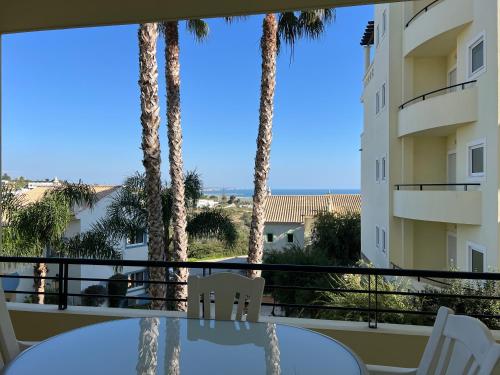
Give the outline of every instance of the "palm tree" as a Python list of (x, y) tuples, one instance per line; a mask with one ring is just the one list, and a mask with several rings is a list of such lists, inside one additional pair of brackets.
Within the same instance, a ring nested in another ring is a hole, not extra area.
[(157, 374), (158, 356), (158, 343), (160, 320), (159, 318), (150, 317), (148, 318), (140, 318), (139, 323), (140, 327), (138, 345), (138, 352), (139, 356), (136, 368), (137, 374), (144, 375), (153, 375)]
[[(160, 124), (158, 90), (158, 67), (156, 57), (157, 41), (159, 32), (157, 23), (140, 24), (139, 31), (139, 50), (140, 76), (139, 83), (141, 91), (141, 114), (143, 162), (145, 170), (145, 196), (147, 204), (147, 224), (149, 236), (148, 249), (148, 260), (157, 261), (165, 260), (163, 224), (162, 217), (162, 205), (160, 193), (161, 185), (161, 179), (160, 168), (161, 164), (160, 145), (158, 130)], [(149, 288), (152, 296), (165, 297), (165, 286), (160, 284), (151, 284)], [(165, 280), (165, 270), (161, 268), (150, 268), (150, 274), (156, 280)], [(164, 305), (161, 300), (153, 300), (152, 309), (163, 309)]]
[[(173, 235), (173, 244), (172, 261), (186, 261), (188, 240), (186, 231), (187, 221), (182, 151), (182, 141), (180, 95), (180, 70), (178, 21), (163, 22), (163, 30), (165, 38), (165, 53), (166, 67), (165, 71), (167, 87), (167, 120), (171, 187)], [(188, 30), (193, 33), (196, 39), (200, 41), (207, 37), (209, 30), (208, 25), (202, 19), (186, 20)], [(173, 275), (173, 281), (180, 282), (186, 282), (188, 277), (188, 270), (184, 268), (177, 268)], [(187, 299), (187, 290), (186, 285), (176, 283), (175, 294), (175, 300)], [(186, 302), (179, 302), (175, 305), (177, 310), (186, 310)]]
[[(44, 255), (63, 256), (82, 256), (91, 258), (106, 259), (115, 259), (118, 255), (111, 243), (104, 239), (100, 239), (93, 233), (89, 232), (70, 239), (64, 238), (64, 233), (73, 217), (73, 210), (75, 206), (86, 206), (92, 208), (96, 201), (96, 195), (93, 187), (80, 182), (76, 184), (64, 182), (60, 185), (47, 191), (40, 200), (32, 203), (13, 206), (8, 193), (1, 195), (5, 200), (1, 204), (16, 208), (9, 213), (10, 217), (6, 227), (2, 232), (2, 254), (13, 256), (32, 256), (39, 257)], [(38, 295), (38, 303), (44, 304), (45, 280), (48, 270), (46, 263), (39, 263), (34, 266), (34, 288)], [(81, 247), (90, 246), (86, 249)], [(86, 239), (82, 243), (81, 239)]]
[[(123, 186), (117, 193), (108, 207), (106, 217), (94, 225), (94, 230), (103, 233), (108, 237), (114, 240), (123, 239), (138, 231), (143, 232), (147, 231), (147, 209), (145, 183), (145, 175), (137, 173), (125, 179)], [(200, 211), (192, 209), (187, 219), (186, 230), (189, 239), (201, 239), (210, 238), (225, 242), (229, 246), (234, 246), (238, 237), (237, 228), (228, 215), (219, 209), (205, 209)], [(162, 224), (164, 228), (164, 250), (170, 260), (175, 257), (171, 255), (175, 248), (170, 251), (170, 246), (173, 242), (175, 234), (170, 236), (170, 228), (173, 224), (173, 187), (165, 184), (161, 189), (160, 194), (162, 202)], [(195, 208), (202, 191), (202, 183), (200, 177), (194, 170), (186, 173), (183, 177), (185, 196), (184, 207)], [(174, 299), (181, 298), (175, 293), (171, 293)], [(151, 280), (157, 280), (154, 275), (150, 275)], [(177, 275), (173, 279), (177, 279)], [(174, 292), (178, 289), (174, 288)]]
[[(279, 13), (278, 17), (274, 14), (266, 14), (263, 21), (263, 31), (260, 44), (262, 63), (259, 117), (259, 124), (254, 172), (254, 189), (252, 218), (249, 239), (248, 263), (256, 264), (262, 262), (264, 236), (265, 212), (265, 204), (268, 192), (267, 185), (270, 166), (270, 155), (272, 136), (272, 129), (274, 106), (274, 98), (276, 79), (276, 62), (281, 40), (290, 46), (292, 53), (296, 40), (301, 37), (316, 39), (323, 33), (326, 24), (334, 19), (334, 11), (330, 9), (308, 11)], [(249, 272), (250, 277), (260, 276), (260, 271), (253, 270)]]

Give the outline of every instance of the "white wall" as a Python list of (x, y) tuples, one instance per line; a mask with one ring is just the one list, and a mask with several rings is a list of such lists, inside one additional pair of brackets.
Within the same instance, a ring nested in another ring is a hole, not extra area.
[[(287, 233), (293, 233), (294, 237), (294, 243), (302, 247), (304, 246), (304, 225), (299, 223), (266, 223), (264, 233), (264, 251), (275, 250), (280, 250), (290, 245), (287, 241)], [(267, 242), (267, 233), (272, 233), (274, 237), (274, 241), (271, 243)]]

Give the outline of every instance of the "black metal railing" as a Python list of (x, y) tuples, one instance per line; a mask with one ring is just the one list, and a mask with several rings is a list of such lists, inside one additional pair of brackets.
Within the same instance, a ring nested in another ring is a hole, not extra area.
[(431, 91), (407, 101), (401, 105), (400, 105), (399, 109), (401, 110), (408, 106), (408, 105), (412, 104), (416, 102), (424, 101), (429, 98), (455, 91), (459, 88), (464, 89), (473, 85), (478, 81), (476, 80), (469, 81), (453, 85)]
[(407, 27), (417, 18), (424, 13), (425, 13), (432, 7), (442, 0), (436, 0), (432, 2), (418, 12), (406, 23), (405, 28), (409, 28)]
[(463, 187), (463, 191), (468, 191), (471, 186), (477, 187), (481, 185), (480, 183), (422, 183), (420, 184), (396, 184), (395, 186), (396, 190), (402, 190), (408, 188), (412, 189), (416, 189), (422, 191), (426, 189), (430, 190), (433, 188), (453, 188), (454, 191), (458, 187)]
[[(442, 302), (458, 300), (462, 301), (492, 301), (500, 303), (500, 293), (480, 295), (468, 284), (463, 286), (461, 293), (457, 293), (457, 288), (424, 289), (416, 287), (410, 287), (402, 289), (383, 287), (391, 280), (405, 278), (409, 282), (431, 280), (440, 282), (446, 286), (453, 281), (481, 284), (494, 282), (496, 288), (500, 288), (500, 273), (484, 273), (426, 270), (414, 270), (397, 268), (389, 269), (361, 267), (341, 267), (313, 265), (265, 264), (195, 262), (154, 262), (135, 260), (103, 260), (25, 257), (0, 257), (0, 263), (11, 264), (33, 264), (46, 263), (49, 269), (56, 265), (58, 273), (54, 276), (42, 277), (47, 281), (58, 282), (51, 292), (38, 292), (31, 290), (5, 288), (6, 293), (26, 295), (37, 295), (42, 293), (46, 296), (57, 297), (58, 309), (63, 310), (68, 308), (69, 297), (92, 297), (121, 298), (127, 300), (138, 300), (187, 301), (183, 299), (167, 298), (168, 293), (164, 298), (145, 296), (78, 293), (69, 291), (75, 282), (108, 282), (109, 278), (83, 277), (72, 276), (70, 271), (74, 266), (91, 265), (97, 267), (111, 267), (115, 270), (126, 267), (163, 268), (168, 270), (167, 274), (178, 268), (188, 268), (192, 274), (207, 275), (220, 271), (239, 272), (244, 273), (249, 270), (261, 270), (266, 280), (265, 297), (261, 306), (268, 309), (270, 315), (284, 314), (285, 316), (318, 317), (316, 313), (305, 314), (305, 312), (338, 312), (348, 314), (359, 314), (372, 328), (376, 328), (381, 316), (389, 314), (398, 314), (398, 316), (424, 316), (428, 318), (436, 315), (438, 306), (434, 309), (417, 308), (411, 309), (404, 309), (385, 306), (385, 299), (393, 297), (423, 299), (438, 299)], [(342, 280), (349, 276), (363, 277), (366, 282), (362, 286), (348, 287), (341, 283), (337, 284), (331, 282), (309, 285), (302, 282), (304, 275), (309, 275), (315, 280)], [(358, 299), (355, 304), (322, 303), (318, 297), (322, 293), (346, 296), (364, 296), (361, 303)], [(494, 323), (493, 327), (500, 326), (500, 314), (480, 311), (472, 313), (467, 311), (461, 312)], [(277, 293), (281, 292), (310, 293), (312, 297), (309, 301), (295, 301), (288, 299), (282, 300)], [(187, 283), (173, 281), (167, 276), (165, 280), (144, 279), (143, 284), (182, 285)], [(42, 278), (29, 275), (4, 274), (0, 276), (5, 279), (11, 278), (36, 280)], [(275, 276), (291, 275), (287, 283), (277, 282)], [(130, 282), (130, 280), (115, 279), (114, 282)], [(295, 315), (286, 315), (285, 311), (295, 311)], [(77, 284), (78, 290), (81, 290), (81, 284)]]

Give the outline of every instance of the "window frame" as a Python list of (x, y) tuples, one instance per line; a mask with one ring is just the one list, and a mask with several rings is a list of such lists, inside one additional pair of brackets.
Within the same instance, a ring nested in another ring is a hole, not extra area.
[(471, 241), (467, 241), (467, 248), (468, 268), (469, 272), (474, 272), (472, 266), (472, 252), (475, 251), (481, 253), (483, 256), (483, 271), (481, 272), (487, 272), (487, 248), (484, 246)]
[[(486, 38), (486, 33), (483, 31), (470, 41), (467, 45), (466, 54), (467, 52), (467, 75), (470, 80), (475, 79), (485, 72), (486, 72), (487, 64)], [(472, 71), (472, 50), (482, 42), (483, 44), (483, 66), (475, 71)]]
[[(130, 287), (128, 286), (127, 289), (128, 291), (141, 289), (146, 287), (146, 283), (148, 280), (148, 274), (146, 269), (135, 271), (134, 271), (127, 274), (127, 277), (129, 281), (128, 285), (131, 285)], [(139, 281), (141, 285), (135, 285), (138, 283), (135, 278), (132, 277), (132, 275), (136, 275), (138, 274), (142, 274), (142, 280)]]
[(385, 182), (386, 180), (387, 182), (387, 159), (385, 155), (381, 157), (380, 170), (381, 181)]
[(143, 236), (141, 237), (143, 238), (142, 242), (138, 242), (132, 243), (129, 242), (129, 238), (128, 236), (125, 240), (125, 246), (126, 248), (130, 248), (144, 246), (147, 244), (147, 233), (144, 231), (142, 231)]
[(384, 82), (381, 87), (381, 91), (380, 89), (381, 95), (380, 94), (381, 99), (380, 108), (383, 109), (386, 107), (387, 103), (387, 96), (386, 98), (387, 93), (387, 89), (386, 82)]
[[(269, 243), (274, 243), (274, 233), (268, 233), (270, 232), (266, 233), (266, 242)], [(270, 240), (272, 241), (269, 241), (269, 237), (270, 235), (272, 239)]]
[(381, 250), (385, 255), (387, 252), (387, 233), (386, 228), (381, 228)]
[[(487, 162), (487, 149), (486, 140), (487, 139), (484, 138), (471, 141), (466, 144), (467, 150), (466, 175), (470, 181), (479, 181), (484, 180), (486, 176)], [(472, 172), (472, 150), (475, 149), (483, 147), (483, 172)]]
[(384, 37), (386, 33), (387, 29), (387, 9), (384, 9), (382, 13), (382, 37)]

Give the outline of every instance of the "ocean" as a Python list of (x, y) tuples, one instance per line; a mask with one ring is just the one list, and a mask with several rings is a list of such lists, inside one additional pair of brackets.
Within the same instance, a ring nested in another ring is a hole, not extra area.
[[(271, 189), (271, 194), (276, 195), (313, 195), (336, 194), (360, 194), (360, 189)], [(205, 189), (204, 194), (209, 196), (212, 195), (216, 196), (220, 196), (224, 195), (229, 196), (233, 195), (239, 197), (253, 197), (253, 189), (221, 189), (215, 188), (213, 189)]]

